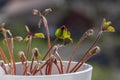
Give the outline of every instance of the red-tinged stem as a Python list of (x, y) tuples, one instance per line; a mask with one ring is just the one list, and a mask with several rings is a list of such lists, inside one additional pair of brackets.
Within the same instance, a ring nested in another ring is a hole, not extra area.
[(52, 70), (52, 66), (53, 60), (49, 63), (48, 74), (49, 75), (50, 75)]
[[(34, 73), (34, 75), (38, 72), (37, 68), (38, 70), (38, 64), (36, 64), (31, 72), (32, 76)], [(40, 74), (43, 75), (42, 69), (39, 69)]]
[(74, 69), (70, 70), (70, 72), (74, 70), (81, 62), (84, 58), (89, 52), (96, 44), (99, 39), (100, 39), (102, 32), (101, 30), (98, 34), (96, 39), (93, 43), (84, 54), (80, 60), (78, 62), (73, 68)]
[(26, 66), (24, 71), (23, 74), (23, 75), (27, 75), (27, 68), (29, 67)]
[(41, 75), (43, 75), (43, 73), (41, 69), (39, 70)]
[(49, 58), (37, 71), (37, 69), (32, 71), (32, 75), (34, 75), (44, 67), (45, 67), (46, 63), (47, 65), (49, 61)]
[(60, 62), (61, 73), (63, 74), (64, 73), (63, 70), (63, 66), (62, 59), (58, 53), (56, 53), (56, 55)]
[(31, 72), (32, 76), (34, 72), (35, 74), (37, 70), (37, 66), (36, 64)]
[(42, 59), (43, 62), (47, 56), (50, 55), (50, 52), (53, 47), (58, 39), (57, 37), (53, 42), (53, 43), (46, 53)]
[(47, 22), (46, 18), (43, 16), (42, 19), (43, 17), (43, 22), (46, 29), (47, 36), (48, 42), (48, 50), (50, 48), (51, 44), (50, 39), (50, 35)]
[(11, 62), (11, 63), (13, 67), (13, 73), (11, 74), (16, 74), (16, 67), (13, 55), (12, 50), (8, 41), (8, 38), (6, 33), (4, 33), (5, 40), (7, 44), (9, 53), (10, 54)]
[(32, 72), (33, 63), (34, 61), (34, 57), (32, 57), (32, 60), (30, 66), (30, 72)]
[(57, 63), (54, 62), (54, 63), (56, 66), (59, 73), (60, 74), (62, 74), (61, 70), (60, 69), (60, 68)]
[(11, 47), (13, 53), (14, 46), (13, 37), (11, 37)]
[(3, 66), (3, 68), (5, 72), (5, 74), (9, 74), (8, 73), (5, 66)]
[(39, 12), (39, 16), (43, 19), (44, 26), (46, 30), (47, 37), (48, 41), (48, 49), (51, 47), (50, 36), (48, 25), (46, 18)]
[(58, 48), (56, 48), (53, 53), (54, 56), (55, 54), (60, 62), (61, 73), (63, 74), (64, 73), (63, 70), (63, 66), (62, 59), (58, 52), (57, 53)]
[(32, 36), (30, 36), (29, 41), (27, 47), (26, 56), (26, 60), (28, 60), (28, 58), (30, 51), (31, 44), (32, 40)]
[(8, 60), (2, 49), (0, 47), (0, 55), (1, 55), (3, 60), (4, 60), (7, 65), (8, 63), (9, 69), (10, 67), (10, 72), (13, 72), (11, 71), (12, 69), (11, 65), (10, 65)]
[(21, 60), (23, 67), (23, 75), (26, 75), (27, 73), (27, 67), (26, 63), (25, 63), (22, 61)]
[(4, 64), (0, 66), (4, 71), (6, 75), (7, 74), (8, 74), (5, 66), (4, 65)]
[(86, 37), (87, 36), (86, 33), (82, 35), (82, 36), (76, 45), (72, 52), (71, 57), (70, 55), (69, 61), (67, 67), (66, 73), (70, 72), (69, 71), (69, 67), (70, 69), (71, 62), (73, 59), (75, 55), (75, 54), (79, 47), (82, 42)]
[(45, 75), (48, 75), (48, 71), (50, 67), (49, 68), (50, 63), (49, 62), (46, 66), (45, 73)]
[(86, 61), (90, 59), (93, 55), (91, 55), (89, 56), (82, 61), (72, 72), (76, 72)]

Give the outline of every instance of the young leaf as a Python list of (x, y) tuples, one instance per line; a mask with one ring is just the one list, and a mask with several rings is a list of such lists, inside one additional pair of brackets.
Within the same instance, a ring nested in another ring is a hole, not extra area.
[(42, 33), (35, 33), (34, 35), (37, 39), (37, 37), (40, 38), (45, 38), (44, 34)]

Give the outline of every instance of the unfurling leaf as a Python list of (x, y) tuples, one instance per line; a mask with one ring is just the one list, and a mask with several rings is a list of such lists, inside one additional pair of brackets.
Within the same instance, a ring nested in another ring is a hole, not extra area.
[(30, 31), (27, 25), (25, 25), (26, 30), (29, 34), (30, 32)]
[(39, 51), (38, 48), (33, 48), (32, 51), (33, 55), (36, 59), (40, 56), (41, 56)]
[(59, 27), (59, 29), (57, 29), (55, 33), (56, 37), (59, 37), (57, 38), (61, 37), (62, 33), (62, 31)]
[(70, 38), (71, 35), (67, 28), (64, 26), (60, 27), (62, 28), (57, 29), (55, 33), (56, 37), (57, 37), (64, 40), (65, 39)]
[(36, 33), (33, 35), (37, 38), (45, 38), (44, 34), (42, 33)]
[(18, 41), (19, 41), (19, 42), (23, 40), (23, 38), (21, 36), (17, 36), (13, 38)]
[(109, 21), (106, 21), (106, 19), (103, 19), (102, 30), (104, 32), (115, 32), (115, 28), (112, 26), (110, 25), (113, 24)]
[(100, 47), (98, 46), (96, 46), (90, 50), (89, 53), (90, 55), (94, 55), (100, 52)]
[(29, 36), (26, 36), (24, 40), (24, 41), (28, 41), (29, 40)]
[(73, 41), (71, 37), (71, 35), (67, 28), (65, 26), (61, 26), (63, 27), (57, 29), (55, 33), (56, 37), (63, 40), (65, 45), (66, 44), (67, 44)]
[(114, 27), (110, 26), (106, 29), (110, 32), (115, 32), (115, 31)]
[(33, 15), (38, 15), (39, 14), (39, 10), (35, 9), (33, 9)]

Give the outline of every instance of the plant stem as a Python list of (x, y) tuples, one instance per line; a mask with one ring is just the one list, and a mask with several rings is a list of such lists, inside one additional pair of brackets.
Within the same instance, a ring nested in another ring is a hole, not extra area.
[(53, 42), (53, 43), (46, 53), (42, 59), (43, 62), (48, 55), (49, 55), (51, 50), (55, 44), (58, 39), (57, 37)]
[(70, 71), (71, 72), (79, 65), (84, 58), (85, 56), (86, 58), (86, 56), (89, 52), (96, 44), (99, 39), (100, 39), (102, 32), (101, 30), (98, 34), (96, 39), (93, 43), (84, 54), (78, 62)]
[(38, 69), (36, 69), (32, 71), (32, 75), (34, 75), (39, 71), (47, 64), (48, 64), (49, 60), (49, 59)]
[(45, 75), (49, 75), (48, 74), (49, 62), (47, 65), (46, 63)]
[(32, 55), (32, 58), (30, 66), (30, 72), (32, 72), (33, 63), (34, 61), (34, 57)]
[(22, 60), (23, 70), (23, 75), (27, 75), (27, 61), (25, 64)]
[(44, 26), (46, 30), (47, 37), (48, 41), (48, 50), (51, 46), (50, 35), (48, 25), (46, 18), (39, 12), (39, 16), (42, 18), (44, 25)]
[(50, 75), (51, 74), (52, 66), (52, 61), (50, 61), (46, 66), (46, 70), (45, 71), (46, 75)]
[(62, 59), (58, 53), (56, 53), (56, 55), (60, 62), (61, 73), (63, 74), (64, 73), (63, 70), (63, 66)]
[(0, 54), (3, 60), (4, 60), (7, 65), (8, 63), (9, 69), (10, 67), (10, 72), (12, 72), (12, 68), (11, 65), (10, 65), (8, 60), (5, 54), (1, 48), (0, 49)]
[(50, 62), (49, 66), (48, 75), (50, 75), (52, 70), (52, 65), (53, 61), (51, 62)]
[(13, 55), (12, 50), (8, 41), (8, 38), (6, 33), (4, 33), (5, 40), (7, 45), (10, 56), (11, 60), (11, 63), (13, 67), (13, 71), (12, 74), (16, 74), (16, 67)]
[(4, 64), (4, 60), (2, 64), (0, 61), (0, 67), (4, 70), (5, 74), (8, 74), (6, 68)]
[(63, 74), (62, 73), (57, 63), (54, 62), (54, 63), (56, 66), (59, 73), (59, 74)]
[(76, 72), (86, 61), (90, 59), (93, 55), (91, 55), (87, 57), (82, 61), (81, 62), (72, 72)]
[(8, 73), (6, 69), (5, 64), (2, 68), (4, 69), (5, 74), (9, 74)]
[(11, 47), (13, 53), (14, 45), (13, 37), (9, 38), (11, 39)]
[(66, 73), (70, 72), (69, 71), (69, 67), (70, 69), (71, 62), (73, 59), (76, 52), (83, 40), (87, 37), (86, 33), (84, 33), (81, 38), (80, 38), (78, 42), (74, 48), (70, 57), (69, 60), (67, 67)]
[(32, 36), (30, 36), (29, 41), (27, 47), (26, 56), (26, 60), (28, 60), (28, 56), (30, 52), (30, 49), (32, 40)]

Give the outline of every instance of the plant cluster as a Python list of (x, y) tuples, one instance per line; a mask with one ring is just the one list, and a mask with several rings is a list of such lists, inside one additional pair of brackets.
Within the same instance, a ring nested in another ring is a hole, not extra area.
[[(39, 60), (38, 56), (40, 55), (38, 48), (33, 48), (32, 51), (31, 63), (29, 65), (28, 62), (28, 55), (30, 54), (31, 48), (31, 43), (33, 38), (45, 38), (45, 35), (42, 33), (33, 33), (30, 31), (28, 26), (26, 24), (25, 26), (27, 33), (27, 35), (24, 40), (23, 38), (19, 36), (13, 37), (12, 33), (7, 29), (5, 28), (5, 24), (3, 23), (0, 24), (0, 33), (2, 33), (4, 37), (4, 40), (7, 45), (7, 48), (9, 52), (10, 58), (9, 60), (6, 56), (6, 55), (2, 49), (1, 47), (0, 50), (0, 65), (1, 67), (4, 71), (7, 76), (7, 74), (16, 75), (16, 67), (15, 60), (13, 54), (14, 44), (14, 40), (23, 41), (21, 40), (27, 41), (27, 49), (25, 53), (23, 51), (19, 51), (18, 54), (19, 59), (23, 67), (23, 75), (34, 75), (39, 72), (41, 76), (43, 73), (42, 69), (45, 68), (45, 73), (43, 74), (50, 75), (51, 75), (52, 71), (52, 68), (53, 64), (55, 65), (58, 71), (58, 74), (70, 73), (75, 72), (89, 59), (94, 55), (101, 51), (99, 46), (97, 46), (97, 43), (101, 36), (104, 32), (115, 32), (115, 31), (114, 27), (111, 26), (111, 22), (110, 21), (106, 21), (104, 18), (100, 28), (98, 32), (95, 40), (86, 51), (79, 60), (75, 66), (71, 69), (70, 70), (71, 63), (79, 47), (83, 40), (94, 34), (94, 30), (93, 29), (89, 29), (82, 35), (77, 43), (74, 48), (68, 61), (67, 68), (64, 72), (63, 68), (64, 66), (62, 62), (63, 61), (58, 51), (59, 49), (60, 48), (73, 41), (71, 37), (71, 35), (69, 31), (66, 26), (62, 26), (55, 31), (55, 36), (56, 36), (55, 40), (51, 43), (50, 35), (48, 27), (48, 25), (47, 21), (45, 17), (48, 13), (52, 11), (49, 7), (47, 10), (46, 8), (42, 14), (39, 10), (35, 9), (33, 9), (33, 15), (37, 16), (40, 18), (38, 22), (38, 26), (40, 29), (41, 23), (43, 23), (46, 30), (48, 45), (48, 49), (42, 58), (42, 59)], [(60, 38), (63, 42), (63, 45), (57, 44), (57, 42)], [(5, 64), (7, 64), (10, 70), (10, 72), (7, 71)], [(34, 61), (36, 61), (36, 65), (34, 66), (33, 67)], [(59, 60), (60, 64), (58, 64), (58, 62)], [(43, 61), (45, 62), (42, 62)]]

